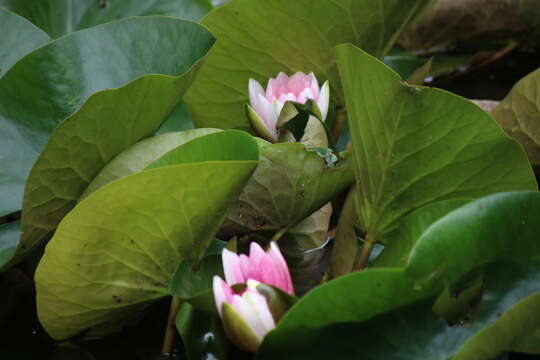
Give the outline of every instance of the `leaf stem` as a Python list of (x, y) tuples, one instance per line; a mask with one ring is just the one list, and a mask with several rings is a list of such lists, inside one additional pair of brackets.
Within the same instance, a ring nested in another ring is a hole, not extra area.
[(365, 240), (363, 245), (359, 256), (354, 266), (353, 271), (363, 270), (365, 267), (369, 259), (369, 257), (373, 248), (375, 243), (375, 239), (373, 239), (371, 235), (368, 234)]
[(162, 354), (169, 356), (173, 352), (176, 334), (176, 318), (180, 305), (180, 300), (177, 296), (173, 296), (171, 302), (165, 333), (162, 348)]
[(287, 229), (288, 228), (284, 228), (279, 231), (275, 233), (271, 240), (271, 241), (275, 241), (275, 242), (279, 241), (279, 240), (285, 233)]

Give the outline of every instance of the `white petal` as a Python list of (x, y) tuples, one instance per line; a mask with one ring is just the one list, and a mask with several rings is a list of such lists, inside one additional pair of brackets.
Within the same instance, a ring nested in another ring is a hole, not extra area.
[(224, 272), (225, 277), (227, 284), (232, 285), (246, 282), (240, 264), (239, 256), (235, 253), (226, 249), (223, 249), (222, 256), (222, 260)]
[(257, 100), (259, 95), (260, 95), (264, 96), (265, 94), (264, 90), (260, 83), (259, 82), (255, 80), (250, 78), (249, 81), (249, 87), (248, 85), (249, 90), (249, 94), (250, 102), (252, 107), (257, 108)]
[(231, 302), (233, 296), (232, 289), (218, 276), (213, 276), (213, 290), (214, 298), (217, 310), (220, 316), (222, 315), (222, 306), (223, 302)]
[(326, 118), (328, 113), (329, 105), (329, 98), (330, 94), (329, 83), (327, 80), (322, 86), (317, 104), (321, 112), (323, 122)]
[(252, 290), (247, 290), (242, 296), (246, 302), (248, 311), (250, 315), (249, 319), (245, 319), (259, 336), (263, 337), (275, 327), (275, 322), (269, 309), (266, 299), (260, 294)]
[(308, 99), (315, 99), (312, 90), (309, 88), (305, 88), (299, 95), (297, 99), (297, 102), (304, 104), (305, 104)]
[(268, 128), (273, 134), (277, 134), (277, 130), (276, 128), (278, 116), (273, 105), (266, 98), (259, 94), (259, 105), (260, 105), (259, 109), (256, 109), (258, 113), (266, 124)]

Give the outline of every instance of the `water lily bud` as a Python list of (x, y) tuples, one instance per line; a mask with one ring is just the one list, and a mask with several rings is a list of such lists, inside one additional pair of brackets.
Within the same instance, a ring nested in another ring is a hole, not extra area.
[(256, 352), (266, 334), (275, 327), (275, 321), (270, 311), (266, 298), (255, 289), (259, 283), (253, 280), (248, 280), (248, 285), (245, 291), (241, 295), (235, 294), (229, 285), (222, 280), (219, 276), (215, 276), (213, 282), (213, 287), (216, 306), (223, 322), (224, 328), (229, 338), (241, 349), (251, 352)]
[(276, 78), (271, 78), (265, 91), (259, 82), (253, 79), (249, 79), (249, 92), (250, 104), (247, 105), (246, 110), (249, 121), (257, 133), (265, 139), (272, 142), (276, 142), (278, 138), (278, 133), (277, 124), (279, 116), (286, 102), (291, 101), (304, 104), (310, 99), (315, 101), (321, 114), (321, 119), (324, 121), (327, 115), (329, 106), (329, 84), (327, 80), (320, 89), (317, 79), (313, 73), (307, 75), (302, 72), (298, 72), (289, 77), (281, 71)]
[(266, 253), (256, 242), (251, 242), (249, 256), (242, 254), (239, 255), (226, 249), (223, 250), (222, 257), (225, 278), (228, 285), (232, 285), (240, 283), (245, 283), (250, 279), (274, 286), (289, 294), (293, 294), (294, 292), (292, 281), (287, 264), (276, 243), (272, 241)]

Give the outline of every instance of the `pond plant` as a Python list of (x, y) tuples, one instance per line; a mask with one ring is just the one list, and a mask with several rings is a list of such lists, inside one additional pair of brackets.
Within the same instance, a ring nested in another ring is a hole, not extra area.
[[(205, 0), (0, 0), (0, 286), (6, 299), (0, 318), (5, 333), (21, 312), (35, 313), (48, 340), (46, 350), (35, 350), (44, 359), (66, 359), (55, 350), (69, 348), (73, 359), (96, 359), (85, 343), (124, 334), (126, 328), (139, 327), (157, 305), (169, 312), (152, 319), (162, 325), (159, 342), (147, 341), (154, 354), (140, 359), (258, 359), (489, 360), (511, 352), (540, 354), (540, 198), (535, 171), (540, 164), (540, 71), (526, 75), (490, 113), (468, 99), (421, 83), (445, 72), (438, 57), (402, 48), (425, 39), (414, 32), (429, 25), (427, 18), (443, 4), (428, 0), (234, 0), (211, 3)], [(3, 355), (13, 360), (26, 349), (5, 346)], [(17, 292), (19, 279), (32, 289), (29, 294)], [(31, 304), (22, 310), (18, 299), (31, 296)], [(516, 47), (503, 45), (504, 54)]]

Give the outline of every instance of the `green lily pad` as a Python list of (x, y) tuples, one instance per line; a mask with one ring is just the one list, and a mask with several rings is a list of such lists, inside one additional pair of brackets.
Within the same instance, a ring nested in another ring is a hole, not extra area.
[[(450, 212), (425, 229), (414, 245), (405, 268), (382, 268), (366, 270), (341, 277), (313, 290), (298, 302), (267, 337), (257, 358), (264, 359), (285, 354), (300, 359), (323, 359), (331, 350), (340, 358), (354, 358), (362, 348), (364, 358), (376, 360), (410, 358), (432, 360), (463, 359), (488, 360), (510, 349), (540, 325), (540, 262), (540, 243), (537, 236), (540, 226), (537, 220), (540, 213), (540, 192), (510, 192), (490, 196), (471, 202)], [(477, 302), (475, 311), (461, 324), (450, 326), (430, 310), (436, 296), (448, 285), (455, 291), (460, 290), (463, 280), (474, 271), (479, 272), (484, 278), (482, 299)], [(302, 334), (294, 344), (284, 340), (292, 334)]]
[[(149, 17), (123, 20), (68, 35), (27, 56), (0, 80), (0, 95), (9, 90), (12, 94), (22, 94), (16, 99), (11, 96), (3, 97), (5, 107), (0, 102), (0, 128), (18, 132), (7, 142), (2, 142), (2, 146), (10, 156), (1, 161), (10, 164), (0, 170), (15, 181), (0, 184), (0, 193), (7, 192), (16, 195), (12, 199), (12, 206), (17, 206), (23, 181), (40, 148), (55, 125), (67, 115), (72, 113), (79, 104), (83, 106), (57, 127), (34, 165), (26, 182), (22, 218), (22, 236), (21, 249), (28, 249), (47, 239), (63, 217), (75, 204), (93, 179), (107, 163), (124, 150), (142, 139), (154, 134), (176, 105), (191, 82), (203, 57), (215, 41), (206, 29), (194, 23), (166, 17)], [(54, 81), (33, 88), (33, 77), (43, 73), (54, 74)], [(67, 54), (83, 51), (88, 51), (88, 57), (71, 59)], [(100, 91), (90, 96), (94, 92), (103, 88), (120, 86), (130, 79), (134, 81), (119, 88)], [(50, 63), (58, 60), (63, 66), (52, 69)], [(126, 62), (129, 58), (137, 58), (137, 64)], [(49, 100), (45, 102), (36, 100), (34, 96)], [(14, 83), (18, 90), (13, 92)]]
[(343, 96), (336, 66), (333, 46), (344, 43), (353, 43), (378, 56), (382, 56), (389, 50), (401, 31), (409, 21), (425, 5), (423, 0), (318, 0), (277, 1), (255, 0), (233, 0), (211, 12), (202, 21), (219, 40), (193, 86), (189, 91), (186, 100), (196, 125), (200, 127), (235, 128), (250, 128), (243, 108), (248, 101), (248, 78), (256, 79), (264, 85), (270, 77), (274, 77), (281, 71), (291, 74), (297, 71), (314, 72), (320, 83), (329, 79), (333, 101), (343, 106)]
[(384, 241), (384, 235), (393, 230), (401, 217), (413, 210), (429, 203), (454, 198), (477, 198), (501, 191), (522, 190), (537, 190), (537, 184), (529, 162), (519, 144), (507, 136), (490, 116), (469, 101), (439, 89), (410, 86), (400, 81), (398, 75), (370, 55), (352, 45), (341, 45), (336, 47), (339, 69), (342, 77), (346, 99), (350, 132), (354, 154), (358, 194), (356, 205), (360, 223), (370, 241)]
[(255, 168), (257, 161), (223, 161), (167, 166), (142, 172), (119, 179), (104, 186), (79, 203), (63, 220), (48, 245), (36, 272), (37, 305), (40, 322), (53, 338), (62, 339), (76, 334), (90, 327), (113, 321), (121, 322), (134, 312), (139, 311), (152, 301), (168, 294), (169, 281), (176, 267), (182, 260), (195, 261), (202, 257), (225, 216), (227, 207), (239, 194)]
[(199, 21), (212, 7), (207, 0), (152, 0), (148, 1), (130, 0), (28, 0), (21, 1), (17, 0), (0, 0), (0, 6), (7, 8), (27, 19), (46, 32), (53, 38), (57, 38), (72, 32), (128, 17), (155, 15), (163, 15), (195, 21)]
[(9, 51), (3, 51), (0, 55), (0, 77), (7, 72), (8, 69), (21, 58), (30, 52), (49, 41), (48, 35), (25, 19), (6, 9), (0, 7), (0, 32), (2, 35), (0, 38), (0, 48), (9, 49)]

